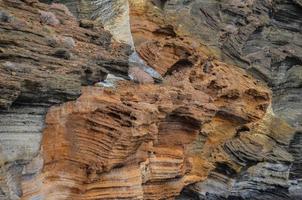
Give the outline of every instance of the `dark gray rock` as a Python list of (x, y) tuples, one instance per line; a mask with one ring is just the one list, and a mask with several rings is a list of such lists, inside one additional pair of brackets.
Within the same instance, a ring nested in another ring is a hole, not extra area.
[[(193, 0), (189, 1), (175, 0), (169, 0), (161, 6), (163, 11), (170, 20), (169, 22), (176, 27), (176, 32), (185, 32), (197, 40), (207, 45), (222, 59), (226, 62), (234, 64), (245, 69), (259, 80), (266, 82), (273, 92), (273, 109), (275, 114), (284, 119), (297, 129), (297, 133), (293, 139), (282, 147), (275, 147), (275, 153), (279, 152), (278, 155), (265, 155), (259, 152), (250, 152), (250, 146), (241, 141), (232, 140), (224, 146), (228, 153), (240, 164), (245, 166), (243, 171), (234, 178), (220, 178), (226, 175), (221, 172), (215, 174), (215, 178), (210, 178), (207, 183), (199, 183), (185, 189), (182, 195), (182, 199), (192, 199), (187, 194), (194, 194), (200, 199), (302, 199), (301, 170), (302, 141), (300, 138), (302, 126), (302, 34), (302, 2), (298, 0), (253, 0), (249, 1), (231, 0)], [(249, 173), (252, 168), (255, 173)], [(193, 187), (201, 185), (199, 189)], [(267, 164), (262, 163), (264, 158)], [(291, 156), (287, 153), (284, 152), (288, 150)], [(292, 157), (292, 161), (286, 159)], [(284, 159), (279, 160), (282, 156)]]
[(255, 0), (251, 1), (225, 0), (220, 1), (196, 0), (187, 1), (177, 0), (168, 0), (163, 7), (164, 11), (170, 15), (177, 27), (182, 30), (186, 30), (191, 36), (208, 45), (224, 60), (237, 65), (248, 70), (256, 77), (266, 82), (273, 89), (273, 107), (275, 112), (294, 126), (302, 128), (302, 91), (301, 87), (302, 49), (302, 8), (300, 0)]

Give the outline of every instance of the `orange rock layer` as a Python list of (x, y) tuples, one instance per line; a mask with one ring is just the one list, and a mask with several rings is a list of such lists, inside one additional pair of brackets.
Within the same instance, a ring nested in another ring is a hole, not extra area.
[[(49, 200), (68, 199), (78, 200), (141, 199), (147, 200), (164, 199), (173, 199), (180, 193), (184, 186), (207, 179), (208, 175), (221, 163), (225, 163), (235, 170), (239, 170), (241, 166), (231, 161), (228, 154), (220, 148), (226, 141), (234, 139), (239, 129), (248, 124), (254, 124), (264, 116), (271, 100), (269, 90), (240, 70), (209, 57), (209, 53), (206, 49), (186, 38), (176, 37), (173, 27), (158, 25), (141, 17), (140, 25), (135, 31), (135, 19), (132, 15), (132, 22), (134, 38), (139, 53), (144, 60), (166, 78), (163, 84), (148, 84), (142, 85), (126, 82), (120, 82), (118, 86), (112, 89), (88, 87), (83, 89), (83, 94), (77, 101), (66, 103), (61, 106), (52, 108), (47, 115), (42, 144), (42, 153), (44, 164), (42, 171), (32, 178), (23, 181), (23, 199), (29, 199), (40, 198)], [(145, 24), (147, 28), (141, 28)]]
[(134, 83), (122, 82), (114, 89), (89, 87), (83, 89), (83, 94), (77, 101), (66, 103), (62, 106), (54, 107), (48, 112), (42, 143), (42, 150), (44, 165), (42, 172), (33, 178), (23, 181), (23, 199), (31, 199), (42, 197), (47, 200), (60, 199), (174, 199), (186, 185), (206, 179), (210, 171), (214, 169), (217, 163), (228, 161), (228, 156), (217, 148), (226, 141), (234, 137), (237, 129), (248, 123), (253, 124), (263, 117), (270, 102), (270, 95), (268, 90), (256, 82), (243, 72), (233, 67), (217, 61), (211, 61), (211, 71), (205, 70), (206, 64), (199, 64), (177, 71), (166, 77), (166, 81), (159, 85), (151, 84), (139, 85)]
[[(271, 102), (270, 90), (236, 67), (221, 62), (214, 58), (208, 48), (187, 37), (179, 35), (176, 30), (157, 13), (149, 12), (140, 1), (131, 1), (131, 25), (137, 51), (144, 60), (165, 78), (162, 84), (139, 84), (121, 80), (115, 88), (84, 87), (80, 98), (75, 101), (52, 107), (46, 117), (40, 154), (22, 169), (22, 199), (65, 200), (103, 200), (118, 199), (141, 200), (174, 199), (187, 186), (191, 184), (198, 192), (202, 193), (206, 182), (216, 178), (220, 184), (229, 184), (231, 178), (248, 171), (249, 175), (273, 187), (284, 180), (283, 172), (275, 171), (267, 174), (265, 170), (274, 162), (292, 163), (292, 158), (286, 149), (291, 139), (292, 130), (288, 125), (272, 116), (269, 109)], [(100, 71), (124, 75), (128, 71), (125, 48), (119, 44), (115, 43), (100, 49), (98, 34), (91, 30), (79, 29), (77, 23), (73, 18), (68, 35), (81, 35), (74, 37), (77, 45), (71, 52), (86, 63), (90, 60), (90, 52), (84, 50), (91, 49), (97, 58), (91, 70), (83, 69), (87, 76), (86, 82), (98, 80)], [(25, 8), (33, 11), (35, 19), (39, 16), (38, 10), (47, 10), (45, 4), (27, 1)], [(46, 28), (60, 33), (67, 29), (63, 25)], [(97, 39), (97, 43), (91, 48), (85, 45), (88, 41)], [(60, 58), (60, 66), (65, 66), (65, 63), (73, 64), (73, 60), (64, 60)], [(243, 183), (243, 189), (250, 188)], [(107, 33), (101, 29), (102, 36)], [(113, 52), (106, 52), (107, 47)], [(11, 9), (14, 7), (2, 4)], [(14, 0), (5, 0), (6, 3)]]

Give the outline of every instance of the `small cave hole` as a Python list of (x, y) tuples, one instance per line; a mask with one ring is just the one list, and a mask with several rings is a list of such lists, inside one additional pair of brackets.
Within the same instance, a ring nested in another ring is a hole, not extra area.
[(235, 177), (237, 173), (236, 172), (235, 170), (230, 167), (227, 163), (221, 162), (223, 163), (217, 163), (216, 166), (215, 171), (221, 174), (223, 174), (227, 176), (233, 178), (231, 177)]
[(173, 26), (171, 25), (166, 25), (168, 26), (164, 26), (157, 29), (153, 32), (154, 34), (167, 36), (176, 37), (177, 35), (175, 31)]
[(235, 137), (239, 137), (242, 132), (246, 132), (250, 131), (250, 128), (248, 126), (244, 125), (242, 126), (240, 126), (236, 131)]
[(186, 68), (191, 68), (193, 65), (193, 63), (186, 59), (182, 59), (178, 61), (175, 64), (170, 67), (164, 75), (165, 76), (169, 76), (173, 74), (174, 72), (178, 72), (181, 71)]

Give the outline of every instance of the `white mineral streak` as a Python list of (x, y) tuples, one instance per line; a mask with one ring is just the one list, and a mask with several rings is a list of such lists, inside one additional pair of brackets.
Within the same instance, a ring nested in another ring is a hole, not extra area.
[(131, 66), (132, 63), (137, 63), (144, 71), (154, 78), (156, 78), (161, 80), (162, 78), (160, 74), (155, 70), (147, 65), (143, 59), (138, 55), (136, 51), (134, 51), (129, 58), (129, 62)]
[[(147, 65), (143, 59), (139, 56), (135, 50), (134, 42), (131, 31), (130, 20), (129, 4), (128, 0), (94, 0), (92, 4), (96, 7), (96, 8), (92, 15), (92, 18), (101, 22), (106, 30), (110, 31), (114, 39), (118, 41), (123, 42), (131, 46), (134, 51), (130, 57), (129, 56), (129, 61), (130, 65), (135, 64), (143, 69), (143, 70), (154, 78), (161, 80), (162, 79), (161, 75), (152, 68)], [(142, 5), (144, 4), (140, 1), (136, 0), (131, 2), (139, 3)], [(108, 87), (108, 83), (104, 85), (106, 87)]]
[(112, 74), (108, 74), (105, 80), (100, 82), (96, 83), (96, 86), (103, 87), (115, 87), (115, 82), (123, 80), (126, 80), (120, 77), (118, 77)]

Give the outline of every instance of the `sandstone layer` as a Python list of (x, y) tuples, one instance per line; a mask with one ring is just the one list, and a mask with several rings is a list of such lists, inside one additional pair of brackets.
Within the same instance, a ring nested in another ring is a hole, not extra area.
[[(300, 71), (294, 71), (295, 78), (288, 78), (291, 70), (301, 68), (298, 63), (286, 62), (282, 59), (299, 61), (299, 43), (295, 40), (300, 37), (301, 26), (297, 17), (300, 13), (301, 9), (297, 3), (291, 3), (284, 1), (260, 1), (249, 1), (245, 2), (233, 1), (174, 1), (147, 1), (143, 3), (131, 0), (131, 23), (134, 41), (140, 54), (149, 64), (160, 72), (164, 72), (165, 66), (171, 66), (174, 70), (190, 67), (195, 55), (189, 49), (196, 46), (203, 51), (196, 54), (207, 55), (207, 61), (211, 60), (215, 57), (220, 58), (230, 63), (235, 63), (239, 66), (248, 69), (249, 73), (268, 84), (273, 90), (273, 100), (272, 107), (277, 117), (281, 117), (295, 127), (295, 136), (287, 146), (293, 157), (293, 161), (284, 165), (277, 165), (273, 167), (257, 164), (252, 170), (258, 173), (242, 172), (243, 176), (236, 176), (220, 180), (210, 176), (208, 181), (194, 185), (188, 190), (184, 190), (186, 198), (190, 195), (197, 199), (232, 199), (236, 198), (249, 199), (271, 199), (275, 198), (284, 199), (299, 199), (301, 196), (301, 169), (300, 165), (301, 161), (301, 144), (300, 140), (301, 132), (300, 120), (301, 110), (301, 88), (298, 83)], [(275, 178), (273, 185), (270, 173), (275, 170), (277, 174), (283, 174), (284, 178)], [(252, 69), (256, 68), (272, 78), (270, 80), (263, 78), (264, 76)], [(275, 17), (283, 15), (283, 22), (274, 21)], [(231, 25), (236, 27), (236, 32), (228, 32)], [(262, 28), (272, 30), (269, 32), (261, 32)], [(187, 43), (187, 45), (179, 45), (179, 41)], [(284, 40), (282, 44), (273, 41)], [(250, 56), (243, 57), (249, 51)], [(285, 39), (284, 34), (290, 36)], [(265, 54), (262, 49), (270, 53)], [(211, 65), (206, 64), (208, 69)], [(241, 19), (240, 23), (235, 21)]]
[(185, 35), (189, 35), (196, 40), (209, 46), (216, 55), (228, 63), (232, 63), (246, 69), (257, 78), (265, 82), (272, 88), (273, 94), (273, 106), (274, 112), (286, 120), (293, 126), (297, 127), (298, 131), (302, 129), (302, 91), (301, 87), (302, 61), (302, 8), (300, 0), (249, 0), (245, 1), (237, 0), (165, 0), (152, 0), (163, 15), (166, 21), (173, 25), (178, 34)]
[[(81, 94), (81, 86), (90, 85), (101, 79), (103, 75), (111, 71), (126, 77), (128, 69), (128, 57), (131, 52), (129, 46), (111, 41), (111, 34), (96, 24), (89, 29), (81, 28), (77, 19), (63, 9), (48, 6), (37, 1), (1, 0), (0, 5), (0, 130), (0, 199), (15, 199), (22, 194), (19, 184), (23, 166), (33, 159), (39, 152), (45, 115), (49, 106), (75, 99)], [(52, 18), (44, 18), (47, 12), (53, 13)], [(53, 22), (60, 22), (54, 25)]]
[[(24, 199), (162, 199), (174, 199), (186, 185), (207, 179), (210, 172), (219, 171), (226, 167), (227, 173), (240, 173), (250, 160), (267, 162), (276, 159), (286, 163), (291, 161), (291, 157), (284, 147), (276, 142), (273, 134), (265, 131), (261, 132), (257, 122), (264, 117), (270, 102), (270, 91), (242, 71), (218, 61), (213, 61), (211, 71), (206, 72), (204, 62), (198, 57), (193, 66), (177, 71), (167, 77), (165, 83), (156, 85), (152, 84), (140, 85), (123, 81), (115, 88), (85, 88), (81, 97), (76, 102), (70, 102), (58, 107), (51, 108), (47, 114), (41, 150), (44, 161), (42, 172), (22, 182), (23, 195)], [(291, 137), (291, 129), (285, 125), (282, 130), (286, 138), (275, 136), (279, 141), (286, 145)], [(244, 158), (235, 155), (243, 147), (250, 145), (247, 149), (249, 154)], [(259, 150), (264, 156), (258, 156)], [(268, 125), (271, 119), (268, 115)]]
[[(97, 7), (92, 6), (102, 1), (63, 1), (81, 21), (79, 22), (66, 11), (33, 1), (0, 0), (0, 70), (0, 106), (0, 140), (1, 144), (0, 199), (58, 200), (161, 199), (176, 199), (180, 200), (197, 199), (215, 200), (220, 199), (238, 200), (300, 199), (302, 195), (301, 184), (302, 135), (274, 114), (272, 107), (276, 106), (275, 97), (267, 86), (236, 66), (219, 61), (221, 59), (243, 66), (236, 56), (229, 56), (229, 51), (209, 42), (221, 31), (211, 14), (231, 3), (230, 10), (236, 7), (240, 16), (261, 15), (256, 5), (264, 6), (266, 2), (251, 1), (246, 5), (237, 1), (214, 1), (210, 2), (198, 0), (182, 1), (174, 0), (162, 1), (132, 0), (110, 1)], [(108, 30), (112, 29), (116, 39), (126, 38), (129, 29), (116, 30), (117, 23), (122, 23), (118, 17), (128, 12), (124, 3), (129, 3), (131, 32), (137, 52), (149, 66), (161, 74), (164, 80), (161, 84), (138, 84), (125, 80), (110, 88), (86, 86), (103, 79), (107, 72), (127, 79), (128, 58), (131, 53), (131, 47), (111, 40), (111, 34), (102, 28), (101, 21)], [(299, 128), (298, 115), (285, 116), (288, 122)], [(53, 12), (57, 20), (49, 21), (49, 15), (40, 17), (43, 12)], [(286, 1), (268, 1), (268, 5), (275, 8)], [(108, 10), (98, 18), (93, 15), (98, 8)], [(299, 0), (285, 5), (289, 8), (300, 5)], [(207, 8), (204, 4), (214, 6), (200, 11), (204, 16), (199, 17), (199, 8)], [(207, 24), (195, 23), (196, 19), (206, 20)], [(208, 25), (213, 25), (216, 29), (210, 33)], [(97, 18), (96, 21), (82, 20), (85, 18)], [(243, 31), (248, 23), (239, 25)], [(243, 35), (232, 33), (228, 37)], [(232, 17), (236, 15), (226, 11)], [(208, 34), (209, 40), (203, 34)]]

